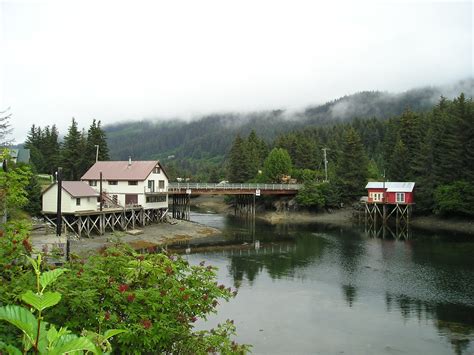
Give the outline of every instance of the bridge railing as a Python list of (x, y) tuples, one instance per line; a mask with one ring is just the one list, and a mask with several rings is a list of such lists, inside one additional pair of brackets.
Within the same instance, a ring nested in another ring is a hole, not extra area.
[(195, 189), (202, 190), (293, 190), (299, 190), (304, 186), (300, 184), (268, 184), (246, 183), (238, 184), (240, 183), (227, 183), (223, 184), (219, 183), (168, 183), (168, 191), (177, 191), (185, 189), (190, 189), (191, 190)]

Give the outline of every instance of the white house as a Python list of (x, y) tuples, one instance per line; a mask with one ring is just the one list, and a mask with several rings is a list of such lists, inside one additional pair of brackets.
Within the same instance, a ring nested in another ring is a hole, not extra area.
[[(86, 183), (81, 181), (62, 181), (61, 207), (61, 211), (65, 213), (71, 213), (85, 211), (93, 211), (97, 210), (97, 205), (99, 194)], [(42, 193), (42, 209), (43, 213), (56, 213), (57, 209), (57, 198), (58, 188), (57, 183), (53, 183)]]
[(100, 188), (100, 173), (102, 173), (102, 191), (115, 203), (121, 206), (131, 206), (135, 205), (143, 207), (145, 209), (159, 209), (168, 207), (168, 198), (167, 194), (168, 182), (168, 177), (159, 161), (132, 161), (130, 158), (129, 161), (98, 161), (82, 176), (81, 180), (87, 183), (98, 192)]

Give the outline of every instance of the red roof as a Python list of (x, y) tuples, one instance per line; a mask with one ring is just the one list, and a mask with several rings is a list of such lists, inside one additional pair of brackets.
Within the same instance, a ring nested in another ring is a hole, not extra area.
[(160, 166), (166, 176), (166, 174), (158, 161), (132, 161), (131, 164), (127, 161), (98, 161), (82, 176), (81, 180), (100, 180), (100, 172), (102, 172), (102, 178), (105, 180), (137, 180), (141, 181), (146, 179), (156, 165), (160, 165)]
[[(99, 193), (89, 186), (86, 182), (80, 181), (62, 181), (62, 189), (69, 193), (73, 197), (84, 197), (99, 196)], [(43, 193), (43, 195), (47, 191), (58, 183), (54, 183), (49, 186)]]

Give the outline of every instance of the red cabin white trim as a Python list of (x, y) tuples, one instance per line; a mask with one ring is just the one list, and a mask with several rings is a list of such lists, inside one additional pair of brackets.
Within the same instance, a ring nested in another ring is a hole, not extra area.
[(368, 191), (368, 203), (375, 203), (398, 204), (414, 204), (414, 192), (415, 182), (370, 182), (365, 186)]

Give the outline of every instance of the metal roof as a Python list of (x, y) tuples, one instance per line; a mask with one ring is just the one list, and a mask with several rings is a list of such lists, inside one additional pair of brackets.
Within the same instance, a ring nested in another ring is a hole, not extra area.
[(366, 186), (365, 188), (368, 189), (381, 189), (385, 188), (387, 192), (412, 192), (414, 188), (415, 184), (415, 182), (369, 182)]
[(82, 176), (81, 180), (100, 180), (100, 173), (101, 171), (103, 180), (135, 180), (142, 181), (146, 179), (153, 170), (155, 166), (159, 165), (165, 175), (167, 174), (163, 169), (159, 161), (98, 161)]
[[(100, 194), (91, 187), (90, 187), (88, 183), (81, 181), (62, 181), (62, 189), (69, 193), (73, 197), (98, 197)], [(49, 186), (45, 191), (44, 189), (43, 194), (58, 183), (54, 183)]]

